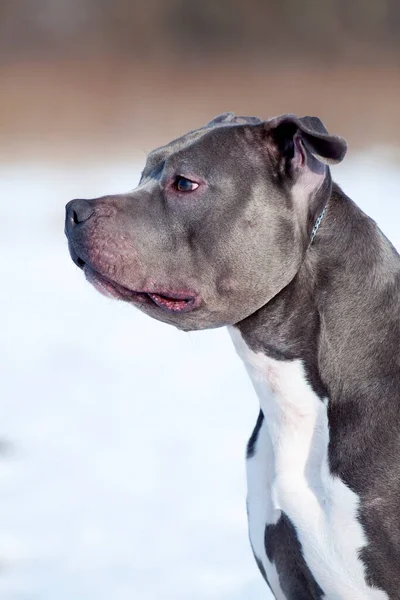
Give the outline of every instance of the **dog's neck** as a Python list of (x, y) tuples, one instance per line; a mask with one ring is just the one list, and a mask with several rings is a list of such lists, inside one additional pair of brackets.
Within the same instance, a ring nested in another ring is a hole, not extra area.
[[(393, 404), (400, 405), (398, 348), (400, 315), (400, 262), (398, 254), (373, 221), (367, 217), (334, 183), (324, 219), (312, 244), (307, 251), (302, 265), (294, 280), (271, 301), (254, 314), (237, 324), (245, 343), (254, 351), (279, 360), (302, 360), (309, 383), (318, 396), (329, 400), (330, 418), (336, 418), (334, 428), (339, 438), (349, 425), (354, 428), (374, 415), (370, 430), (379, 426), (381, 411), (393, 411)], [(342, 439), (344, 452), (347, 440)]]

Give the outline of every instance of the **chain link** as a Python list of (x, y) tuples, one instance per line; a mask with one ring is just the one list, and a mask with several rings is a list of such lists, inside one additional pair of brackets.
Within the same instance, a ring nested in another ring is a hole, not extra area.
[(322, 220), (325, 214), (326, 210), (327, 207), (325, 206), (323, 210), (318, 217), (315, 222), (313, 229), (311, 233), (310, 244), (311, 245), (314, 239)]

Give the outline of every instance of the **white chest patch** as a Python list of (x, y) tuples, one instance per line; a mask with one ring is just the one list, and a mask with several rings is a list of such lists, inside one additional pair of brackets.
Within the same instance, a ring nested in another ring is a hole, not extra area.
[(231, 326), (229, 330), (237, 351), (245, 364), (259, 398), (264, 418), (257, 440), (254, 453), (247, 462), (249, 533), (254, 552), (262, 563), (271, 587), (277, 599), (285, 599), (275, 565), (267, 559), (264, 536), (266, 525), (275, 524), (283, 511), (295, 527), (305, 561), (327, 600), (388, 600), (387, 593), (367, 585), (364, 566), (358, 557), (359, 550), (369, 542), (357, 518), (359, 498), (342, 480), (330, 473), (328, 459), (329, 430), (327, 412), (327, 399), (324, 403), (313, 391), (306, 378), (302, 361), (278, 361), (260, 353), (255, 353), (247, 346), (238, 330)]

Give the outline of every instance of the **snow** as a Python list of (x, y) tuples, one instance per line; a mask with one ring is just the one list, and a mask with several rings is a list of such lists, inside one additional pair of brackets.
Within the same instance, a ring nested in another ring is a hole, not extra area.
[[(244, 448), (258, 414), (257, 402), (250, 383), (224, 329), (186, 334), (154, 321), (129, 306), (106, 299), (88, 285), (69, 257), (63, 232), (64, 204), (72, 197), (94, 197), (133, 188), (142, 165), (119, 164), (67, 165), (63, 168), (42, 164), (0, 165), (0, 193), (3, 217), (0, 244), (2, 263), (1, 307), (3, 342), (1, 346), (2, 398), (0, 405), (0, 562), (2, 570), (0, 593), (1, 600), (152, 600), (158, 598), (181, 600), (264, 600), (272, 598), (254, 563), (247, 538), (245, 495)], [(375, 218), (394, 243), (400, 246), (398, 223), (400, 208), (400, 167), (390, 160), (390, 150), (378, 149), (347, 160), (333, 172), (348, 194)]]

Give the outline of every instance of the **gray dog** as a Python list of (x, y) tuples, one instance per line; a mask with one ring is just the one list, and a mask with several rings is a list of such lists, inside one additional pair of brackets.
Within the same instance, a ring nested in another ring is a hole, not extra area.
[(332, 182), (329, 165), (342, 161), (347, 149), (344, 139), (329, 134), (319, 118), (286, 115), (267, 121), (227, 113), (150, 154), (138, 187), (131, 193), (88, 200), (74, 200), (67, 205), (66, 229), (72, 258), (99, 291), (131, 303), (153, 317), (187, 331), (228, 325), (238, 352), (245, 363), (260, 400), (260, 414), (247, 448), (248, 512), (250, 540), (259, 569), (278, 600), (383, 600), (400, 598), (400, 367), (399, 357), (400, 265), (399, 255), (373, 222)]

